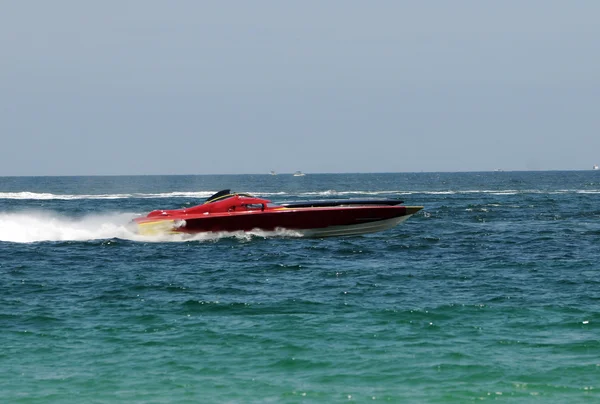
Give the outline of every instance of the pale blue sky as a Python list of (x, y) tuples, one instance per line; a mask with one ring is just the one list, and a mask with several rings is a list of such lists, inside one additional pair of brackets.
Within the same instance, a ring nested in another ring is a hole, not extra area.
[(317, 1), (244, 1), (234, 2), (168, 1), (47, 1), (3, 1), (0, 16), (0, 175), (198, 174), (292, 172), (378, 172), (587, 169), (600, 162), (600, 1), (591, 1)]

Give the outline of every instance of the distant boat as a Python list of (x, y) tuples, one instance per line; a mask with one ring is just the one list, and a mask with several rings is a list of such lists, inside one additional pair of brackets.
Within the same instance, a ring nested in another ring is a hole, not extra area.
[(275, 171), (270, 171), (270, 175), (277, 175)]
[(300, 171), (296, 171), (293, 175), (294, 176), (305, 176), (305, 174)]
[(599, 166), (595, 164), (593, 167), (594, 170), (598, 170), (599, 168)]

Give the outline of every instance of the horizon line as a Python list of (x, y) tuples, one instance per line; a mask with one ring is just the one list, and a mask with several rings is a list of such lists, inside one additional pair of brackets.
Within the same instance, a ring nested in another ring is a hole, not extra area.
[[(305, 176), (316, 175), (354, 175), (377, 174), (441, 174), (464, 173), (489, 173), (512, 172), (576, 172), (598, 171), (592, 168), (590, 169), (527, 169), (529, 170), (515, 169), (473, 170), (443, 171), (376, 171), (362, 172), (358, 171), (338, 172), (304, 172)], [(294, 172), (283, 172), (274, 174), (258, 172), (256, 173), (217, 173), (205, 174), (201, 173), (191, 174), (131, 174), (64, 174), (46, 175), (0, 175), (0, 178), (41, 177), (133, 177), (156, 176), (234, 176), (257, 175), (262, 175), (270, 177), (275, 176), (294, 176)]]

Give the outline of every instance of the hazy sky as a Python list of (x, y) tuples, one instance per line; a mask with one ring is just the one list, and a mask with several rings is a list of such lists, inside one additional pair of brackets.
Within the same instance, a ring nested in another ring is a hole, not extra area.
[(294, 172), (376, 172), (587, 169), (600, 162), (600, 1), (358, 1), (255, 1), (221, 2), (183, 1), (5, 1), (0, 12), (0, 175), (193, 174)]

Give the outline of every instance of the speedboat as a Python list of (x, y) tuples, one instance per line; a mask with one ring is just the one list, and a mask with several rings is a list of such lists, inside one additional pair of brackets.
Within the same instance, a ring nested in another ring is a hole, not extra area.
[(156, 210), (133, 220), (134, 229), (138, 234), (151, 235), (170, 233), (192, 234), (210, 232), (245, 232), (254, 230), (273, 231), (280, 229), (292, 230), (303, 236), (313, 237), (344, 236), (377, 232), (392, 228), (404, 221), (424, 207), (420, 206), (404, 206), (399, 199), (349, 199), (335, 200), (329, 199), (314, 201), (300, 201), (274, 204), (269, 200), (242, 193), (232, 193), (228, 188), (213, 195), (202, 204), (194, 207), (172, 210)]

